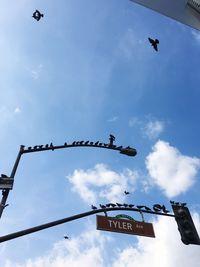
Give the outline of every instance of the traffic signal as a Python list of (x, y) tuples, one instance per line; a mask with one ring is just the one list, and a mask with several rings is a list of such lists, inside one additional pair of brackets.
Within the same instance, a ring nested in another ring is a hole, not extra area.
[(191, 216), (188, 208), (184, 206), (178, 205), (173, 205), (172, 203), (172, 208), (174, 212), (176, 221), (178, 226), (178, 229), (180, 233), (182, 242), (187, 245), (192, 244), (200, 245), (200, 240), (196, 229)]

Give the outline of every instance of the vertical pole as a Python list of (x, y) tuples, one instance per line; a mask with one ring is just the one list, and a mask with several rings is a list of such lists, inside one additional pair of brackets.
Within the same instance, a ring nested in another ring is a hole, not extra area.
[[(5, 207), (6, 203), (9, 193), (10, 189), (5, 189), (3, 190), (2, 191), (2, 197), (0, 205), (0, 218), (1, 218), (3, 211)], [(11, 174), (9, 178), (13, 178), (13, 180), (16, 173), (17, 168), (22, 154), (23, 154), (23, 150), (24, 146), (20, 146), (20, 149), (17, 156), (15, 163), (11, 172)]]

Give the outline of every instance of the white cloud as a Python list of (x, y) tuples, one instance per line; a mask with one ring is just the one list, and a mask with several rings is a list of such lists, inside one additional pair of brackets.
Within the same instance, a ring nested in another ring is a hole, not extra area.
[(144, 43), (144, 41), (143, 41), (137, 36), (137, 32), (135, 30), (135, 32), (131, 29), (129, 28), (126, 32), (121, 38), (120, 42), (119, 43), (119, 50), (123, 55), (125, 58), (130, 59), (135, 53), (136, 49), (135, 49), (136, 47), (138, 52), (138, 47), (141, 48), (141, 47)]
[(6, 124), (11, 121), (13, 120), (15, 115), (21, 112), (21, 109), (18, 107), (15, 108), (15, 109), (5, 106), (1, 106), (0, 109), (0, 123), (2, 124)]
[(68, 266), (75, 267), (91, 266), (104, 267), (103, 260), (104, 246), (110, 242), (110, 238), (98, 231), (94, 230), (90, 230), (83, 233), (78, 237), (67, 240), (61, 241), (56, 243), (53, 248), (48, 255), (39, 257), (35, 259), (29, 259), (23, 264), (17, 264), (7, 260), (5, 267), (64, 267)]
[(118, 116), (114, 116), (110, 118), (106, 121), (110, 122), (114, 122), (118, 120)]
[(170, 146), (169, 143), (160, 140), (154, 145), (153, 150), (146, 158), (146, 166), (150, 176), (152, 177), (154, 183), (160, 187), (166, 195), (168, 197), (174, 197), (186, 191), (194, 184), (196, 175), (200, 167), (200, 159), (195, 157), (191, 157), (183, 155), (174, 147)]
[(21, 113), (21, 109), (18, 107), (16, 107), (14, 111), (14, 113)]
[(200, 32), (196, 30), (192, 30), (191, 32), (194, 37), (196, 41), (200, 43)]
[[(190, 266), (195, 267), (199, 266), (200, 259), (199, 246), (195, 245), (184, 245), (181, 241), (180, 235), (174, 218), (170, 218), (163, 216), (161, 216), (153, 221), (156, 238), (127, 236), (127, 242), (125, 247), (121, 249), (121, 234), (113, 234), (111, 239), (107, 233), (94, 230), (95, 226), (93, 226), (93, 230), (90, 229), (78, 236), (69, 240), (64, 240), (56, 243), (53, 248), (48, 254), (34, 259), (28, 259), (25, 263), (21, 264), (7, 260), (7, 262), (3, 267), (66, 267), (64, 266), (79, 267), (85, 266), (90, 267), (103, 267), (107, 266), (114, 267), (148, 267), (178, 267), (176, 266), (186, 267)], [(193, 217), (198, 233), (200, 230), (200, 220), (199, 216), (196, 212)], [(133, 243), (135, 239), (137, 242)]]
[(31, 71), (31, 75), (34, 80), (40, 79), (39, 78), (41, 74), (42, 68), (43, 70), (43, 65), (42, 64), (38, 64), (40, 65), (36, 66), (36, 68), (32, 70)]
[(93, 204), (97, 202), (98, 197), (106, 199), (111, 202), (122, 201), (124, 200), (124, 196), (123, 192), (126, 190), (134, 191), (136, 179), (137, 179), (137, 172), (131, 171), (130, 169), (126, 169), (121, 173), (117, 173), (109, 169), (106, 165), (102, 164), (97, 164), (93, 169), (89, 169), (85, 171), (83, 170), (75, 170), (73, 174), (68, 176), (67, 177), (73, 186), (73, 191), (77, 192), (84, 201), (89, 204)]
[[(166, 218), (163, 216), (154, 222), (154, 227), (156, 238), (154, 239), (149, 238), (139, 237), (137, 247), (129, 246), (123, 250), (119, 251), (118, 256), (114, 262), (112, 266), (115, 267), (131, 267), (136, 266), (145, 267), (149, 266), (150, 267), (178, 267), (176, 266), (186, 267), (190, 266), (195, 267), (199, 267), (200, 258), (199, 247), (195, 245), (191, 245), (187, 246), (182, 243), (177, 227), (175, 220), (171, 218)], [(194, 216), (196, 226), (200, 231), (200, 219), (197, 213)]]
[(153, 139), (156, 138), (163, 132), (164, 128), (164, 123), (161, 121), (155, 120), (153, 121), (149, 121), (145, 126), (143, 130), (145, 137), (146, 135), (149, 139)]
[(128, 123), (129, 127), (133, 127), (141, 124), (141, 121), (136, 117), (132, 117), (130, 118)]
[(133, 127), (138, 128), (141, 132), (143, 137), (150, 139), (153, 139), (158, 138), (159, 135), (163, 132), (165, 127), (165, 123), (152, 117), (151, 115), (147, 115), (144, 119), (140, 119), (137, 117), (131, 117), (128, 122), (129, 127)]

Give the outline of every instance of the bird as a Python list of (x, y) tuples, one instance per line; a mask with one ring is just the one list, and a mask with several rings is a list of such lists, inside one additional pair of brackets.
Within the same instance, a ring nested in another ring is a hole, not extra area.
[(77, 142), (77, 145), (81, 145), (85, 142), (84, 141), (81, 141)]
[(4, 178), (8, 178), (8, 176), (4, 174), (1, 174), (1, 177)]
[(159, 44), (159, 40), (157, 39), (154, 40), (150, 38), (148, 38), (149, 41), (154, 49), (154, 50), (158, 51), (158, 46), (157, 45)]
[(146, 206), (144, 206), (144, 209), (148, 211), (152, 211), (151, 208), (150, 208)]
[(123, 205), (124, 207), (128, 207), (129, 205), (125, 203)]
[(103, 209), (107, 208), (106, 207), (105, 205), (100, 204), (99, 206)]
[(124, 193), (126, 195), (130, 194), (131, 193), (125, 190)]
[(96, 206), (92, 205), (91, 204), (91, 208), (94, 210), (98, 209), (97, 208)]
[(142, 205), (137, 205), (136, 207), (139, 209), (143, 209), (145, 207)]
[(95, 141), (95, 146), (98, 145), (99, 141), (97, 141), (96, 143)]
[(32, 17), (38, 21), (42, 18), (40, 17), (44, 17), (44, 13), (43, 15), (40, 11), (36, 10), (33, 14)]
[(113, 143), (115, 140), (116, 139), (114, 135), (110, 134), (109, 137), (109, 146), (113, 146)]
[(50, 144), (50, 149), (51, 147), (52, 151), (54, 151), (54, 147), (52, 141)]
[(172, 201), (170, 199), (170, 203), (173, 205), (182, 206), (183, 207), (187, 205), (187, 203), (184, 203)]
[(106, 204), (106, 207), (113, 207), (113, 208), (117, 206), (115, 205), (117, 204), (110, 203)]
[(64, 236), (64, 239), (69, 239), (69, 237), (68, 236)]
[(111, 208), (112, 207), (116, 207), (116, 204), (112, 203), (110, 203)]
[(180, 203), (181, 206), (184, 207), (188, 204), (186, 203)]
[(86, 140), (85, 145), (88, 145), (89, 141), (87, 141)]
[(1, 205), (3, 209), (8, 206), (10, 205), (8, 204), (0, 204), (0, 207)]
[(135, 206), (132, 204), (127, 205), (130, 207), (128, 208), (133, 208)]
[(122, 207), (123, 205), (124, 204), (117, 203), (115, 204), (119, 207)]

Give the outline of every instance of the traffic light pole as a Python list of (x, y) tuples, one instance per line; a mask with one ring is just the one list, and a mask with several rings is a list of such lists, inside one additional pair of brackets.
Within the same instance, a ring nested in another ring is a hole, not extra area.
[(143, 210), (135, 208), (122, 208), (116, 207), (114, 208), (98, 209), (83, 213), (68, 217), (58, 220), (47, 223), (23, 230), (16, 232), (3, 236), (0, 237), (0, 243), (3, 242), (10, 240), (26, 235), (39, 231), (55, 226), (72, 221), (85, 217), (95, 214), (103, 212), (122, 210), (139, 212), (153, 214), (158, 215), (162, 215), (170, 217), (175, 217), (175, 215), (166, 213), (156, 212), (151, 211), (147, 210)]

